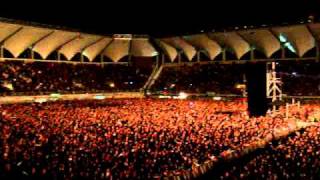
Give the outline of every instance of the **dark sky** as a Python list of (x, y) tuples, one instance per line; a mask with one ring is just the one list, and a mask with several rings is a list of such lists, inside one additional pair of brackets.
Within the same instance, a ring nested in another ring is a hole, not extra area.
[(169, 2), (158, 4), (151, 1), (148, 5), (140, 6), (136, 4), (130, 5), (118, 3), (117, 5), (104, 3), (103, 4), (89, 3), (91, 1), (83, 1), (87, 4), (80, 3), (80, 6), (65, 6), (61, 4), (47, 4), (42, 7), (30, 7), (17, 11), (0, 11), (0, 17), (16, 19), (66, 27), (91, 33), (106, 34), (122, 33), (147, 34), (154, 36), (166, 36), (187, 34), (200, 32), (201, 30), (210, 31), (213, 29), (219, 30), (235, 26), (254, 25), (254, 26), (263, 24), (274, 25), (278, 25), (284, 23), (297, 23), (302, 20), (306, 20), (308, 16), (312, 14), (317, 18), (320, 11), (320, 5), (319, 0), (303, 0), (297, 1), (277, 0), (259, 0), (255, 1), (235, 0), (226, 0), (222, 1), (210, 0), (213, 2), (207, 3), (196, 1), (194, 3), (187, 1), (179, 1), (182, 3), (173, 5)]

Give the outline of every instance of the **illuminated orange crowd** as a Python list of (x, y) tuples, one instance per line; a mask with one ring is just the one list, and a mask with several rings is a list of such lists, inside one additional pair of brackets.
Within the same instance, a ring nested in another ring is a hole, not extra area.
[(286, 127), (294, 122), (294, 118), (285, 119), (283, 116), (251, 118), (247, 117), (246, 102), (236, 101), (188, 100), (131, 99), (122, 100), (84, 101), (72, 101), (37, 104), (22, 104), (2, 105), (0, 109), (1, 118), (0, 129), (1, 146), (0, 151), (0, 178), (28, 178), (39, 177), (47, 179), (79, 179), (80, 177), (88, 179), (130, 179), (134, 178), (141, 179), (160, 178), (169, 174), (182, 174), (196, 165), (202, 164), (206, 161), (216, 161), (218, 156), (229, 150), (241, 151), (248, 147), (253, 142), (272, 136), (274, 128), (281, 127)]
[(320, 128), (318, 124), (314, 126), (311, 126), (305, 129), (292, 134), (288, 137), (274, 143), (270, 143), (266, 148), (255, 153), (251, 157), (247, 157), (241, 160), (245, 163), (240, 163), (236, 161), (220, 172), (210, 177), (214, 179), (320, 179), (320, 145)]

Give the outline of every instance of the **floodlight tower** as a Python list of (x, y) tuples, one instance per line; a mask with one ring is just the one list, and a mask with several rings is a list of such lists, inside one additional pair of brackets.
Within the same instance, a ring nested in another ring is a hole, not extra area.
[(266, 82), (266, 86), (267, 98), (271, 99), (273, 105), (272, 109), (274, 113), (275, 112), (278, 106), (276, 103), (277, 102), (282, 100), (282, 88), (281, 90), (282, 83), (281, 78), (279, 78), (277, 77), (276, 68), (276, 62), (270, 62), (272, 63), (267, 63), (267, 69)]

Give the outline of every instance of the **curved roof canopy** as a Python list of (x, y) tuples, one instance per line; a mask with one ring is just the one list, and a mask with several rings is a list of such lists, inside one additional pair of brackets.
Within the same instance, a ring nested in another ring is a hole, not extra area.
[(199, 51), (204, 52), (210, 60), (214, 60), (217, 56), (223, 52), (223, 49), (227, 49), (234, 53), (239, 60), (252, 49), (256, 49), (269, 58), (283, 47), (288, 49), (301, 58), (304, 54), (316, 46), (316, 42), (320, 42), (320, 23), (314, 23), (277, 27), (249, 29), (225, 32), (214, 32), (183, 36), (154, 39), (148, 36), (126, 35), (107, 35), (109, 36), (89, 34), (80, 32), (36, 26), (27, 24), (21, 24), (0, 20), (0, 45), (7, 50), (17, 59), (24, 51), (29, 50), (36, 52), (44, 59), (48, 58), (54, 51), (64, 55), (68, 61), (76, 57), (75, 55), (79, 53), (84, 56), (90, 61), (94, 61), (94, 59), (100, 55), (104, 55), (116, 63), (126, 56), (149, 57), (154, 57), (161, 53), (167, 56), (171, 62), (175, 61), (180, 53), (184, 53), (187, 60), (192, 61)]

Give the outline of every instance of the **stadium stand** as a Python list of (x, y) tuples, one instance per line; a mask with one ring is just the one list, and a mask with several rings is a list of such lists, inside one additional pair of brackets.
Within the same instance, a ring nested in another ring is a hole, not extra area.
[[(288, 95), (319, 95), (318, 69), (320, 24), (314, 23), (236, 30), (221, 32), (209, 32), (192, 35), (172, 37), (150, 37), (146, 35), (117, 34), (113, 35), (95, 35), (62, 28), (58, 28), (0, 19), (0, 99), (17, 95), (28, 97), (32, 95), (67, 94), (109, 93), (109, 99), (67, 101), (63, 99), (55, 99), (56, 102), (37, 102), (0, 104), (0, 179), (193, 179), (197, 178), (230, 179), (266, 178), (277, 179), (316, 179), (319, 175), (319, 137), (320, 103), (307, 101), (280, 106), (277, 111), (268, 111), (265, 116), (249, 117), (245, 87), (248, 83), (246, 63), (251, 63), (252, 67), (257, 64), (276, 61), (278, 73), (283, 81), (283, 90)], [(143, 91), (174, 92), (165, 99), (139, 96)], [(114, 92), (129, 92), (140, 92), (134, 99), (115, 98)], [(248, 92), (257, 94), (266, 92), (251, 88)], [(232, 95), (243, 98), (221, 98), (225, 94)], [(194, 98), (193, 94), (206, 94), (207, 97)]]

